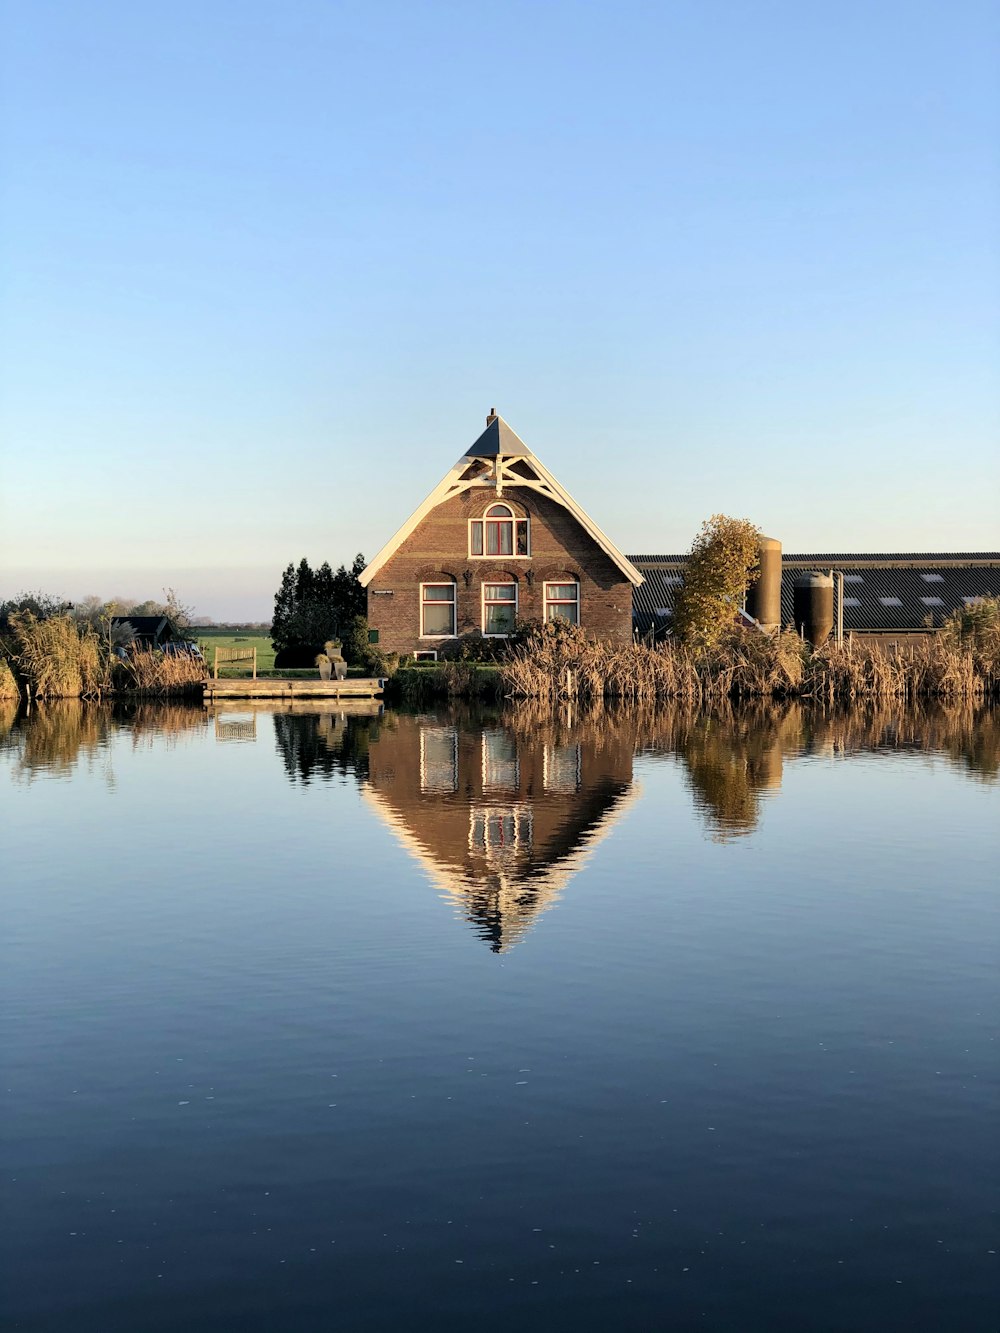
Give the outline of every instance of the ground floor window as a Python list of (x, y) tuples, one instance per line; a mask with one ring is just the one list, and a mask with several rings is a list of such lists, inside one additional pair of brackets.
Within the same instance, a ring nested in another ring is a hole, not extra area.
[(563, 746), (547, 744), (543, 752), (543, 786), (546, 791), (569, 793), (579, 791), (581, 784), (582, 760), (581, 746), (577, 744)]
[(421, 790), (431, 792), (452, 792), (458, 789), (458, 741), (456, 728), (420, 728), (420, 766)]
[(489, 636), (504, 636), (513, 634), (517, 611), (517, 586), (507, 581), (506, 583), (484, 583), (483, 588), (483, 634)]
[(544, 620), (549, 621), (560, 619), (579, 625), (579, 584), (574, 581), (563, 583), (546, 583), (544, 589)]
[(507, 731), (494, 729), (484, 731), (482, 735), (482, 778), (484, 790), (499, 788), (506, 789), (518, 787), (520, 775), (517, 747), (514, 737)]
[(451, 637), (455, 635), (456, 612), (454, 583), (421, 583), (421, 637)]

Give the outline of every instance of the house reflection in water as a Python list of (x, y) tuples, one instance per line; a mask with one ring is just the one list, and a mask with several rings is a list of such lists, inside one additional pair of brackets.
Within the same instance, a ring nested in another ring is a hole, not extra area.
[(578, 729), (565, 719), (522, 730), (508, 721), (475, 727), (442, 724), (441, 719), (399, 716), (370, 741), (367, 782), (361, 789), (411, 853), (495, 953), (517, 942), (556, 898), (596, 844), (610, 830), (632, 792), (632, 747), (627, 737), (610, 744), (593, 729)]

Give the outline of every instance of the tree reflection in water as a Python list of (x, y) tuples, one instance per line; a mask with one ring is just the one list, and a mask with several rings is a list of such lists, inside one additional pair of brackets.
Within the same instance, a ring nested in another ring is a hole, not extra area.
[(363, 782), (368, 777), (368, 754), (371, 741), (378, 736), (386, 723), (376, 705), (369, 710), (350, 712), (341, 708), (306, 712), (276, 710), (273, 714), (276, 745), (289, 780), (306, 786), (315, 779), (323, 781), (336, 777), (352, 776)]

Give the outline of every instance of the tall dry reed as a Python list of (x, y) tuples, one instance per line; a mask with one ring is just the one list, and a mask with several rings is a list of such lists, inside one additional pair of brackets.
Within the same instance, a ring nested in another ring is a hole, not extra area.
[(9, 621), (12, 657), (25, 686), (25, 693), (36, 698), (64, 698), (97, 697), (108, 684), (107, 659), (101, 643), (89, 625), (80, 625), (68, 615), (56, 615), (42, 619), (27, 611), (11, 614)]
[(699, 706), (728, 699), (808, 697), (830, 704), (862, 699), (971, 698), (997, 695), (1000, 676), (988, 649), (978, 649), (938, 636), (901, 652), (878, 645), (828, 645), (814, 652), (791, 632), (768, 635), (735, 627), (715, 646), (697, 654), (672, 641), (653, 647), (641, 643), (615, 644), (589, 639), (582, 628), (556, 623), (531, 630), (523, 642), (512, 650), (500, 669), (504, 695), (534, 699), (550, 705), (566, 700), (588, 703), (603, 697), (643, 705), (671, 700)]
[(9, 662), (5, 657), (0, 656), (0, 701), (17, 701), (20, 697), (20, 691), (18, 687), (16, 678)]
[(154, 695), (181, 695), (196, 692), (205, 677), (205, 663), (186, 655), (168, 655), (148, 649), (131, 650), (128, 657), (115, 663), (113, 679), (116, 691)]
[(826, 645), (812, 654), (809, 662), (805, 692), (815, 699), (830, 703), (864, 699), (975, 698), (995, 693), (997, 678), (979, 668), (972, 650), (938, 635), (910, 645), (855, 644), (849, 641), (842, 645)]

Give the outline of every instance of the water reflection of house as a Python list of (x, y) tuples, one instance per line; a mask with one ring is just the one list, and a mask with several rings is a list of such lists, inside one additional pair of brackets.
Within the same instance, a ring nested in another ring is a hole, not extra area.
[(632, 790), (632, 746), (626, 742), (610, 745), (591, 728), (587, 733), (562, 725), (524, 733), (498, 724), (471, 730), (428, 718), (400, 717), (394, 730), (384, 729), (370, 745), (366, 794), (412, 854), (496, 953), (510, 947), (531, 927), (537, 915), (551, 905), (598, 840), (609, 831)]

